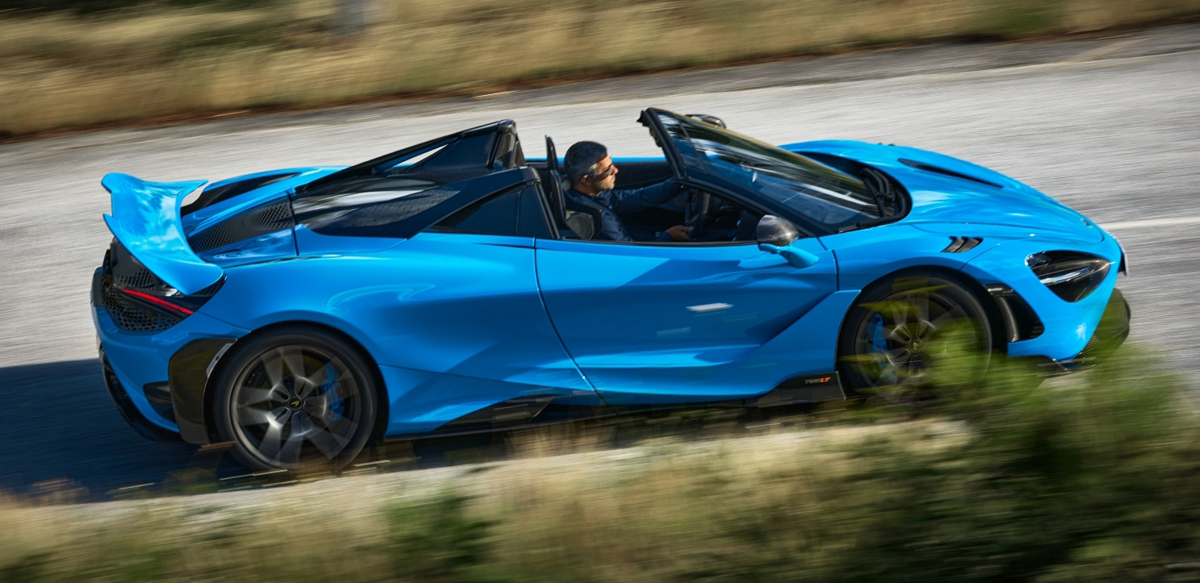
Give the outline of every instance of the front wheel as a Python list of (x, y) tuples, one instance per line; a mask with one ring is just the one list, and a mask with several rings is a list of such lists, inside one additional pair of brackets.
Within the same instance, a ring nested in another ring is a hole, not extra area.
[(933, 274), (916, 274), (886, 279), (866, 289), (847, 316), (840, 335), (838, 369), (854, 398), (876, 398), (887, 401), (912, 401), (936, 394), (939, 387), (975, 385), (982, 380), (993, 348), (993, 335), (985, 309), (972, 293), (955, 279)]
[(292, 469), (316, 465), (337, 469), (349, 463), (365, 446), (374, 426), (377, 408), (375, 380), (366, 362), (355, 349), (334, 335), (316, 329), (291, 328), (279, 330), (253, 339), (236, 348), (222, 368), (214, 395), (214, 421), (222, 441), (232, 442), (231, 454), (242, 464), (253, 470)]

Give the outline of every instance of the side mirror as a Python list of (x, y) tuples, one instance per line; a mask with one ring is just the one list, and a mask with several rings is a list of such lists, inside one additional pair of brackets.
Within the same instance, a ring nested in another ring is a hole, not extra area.
[(727, 128), (727, 126), (723, 119), (716, 116), (704, 114), (685, 114), (689, 117), (721, 128)]
[(772, 215), (766, 215), (761, 218), (756, 227), (755, 236), (757, 241), (777, 246), (784, 246), (789, 245), (800, 237), (799, 229), (788, 220)]
[(790, 221), (773, 215), (765, 215), (756, 226), (756, 237), (759, 242), (759, 249), (763, 251), (781, 256), (793, 266), (799, 268), (806, 268), (818, 262), (820, 257), (809, 252), (791, 247), (791, 243), (799, 238), (799, 230)]

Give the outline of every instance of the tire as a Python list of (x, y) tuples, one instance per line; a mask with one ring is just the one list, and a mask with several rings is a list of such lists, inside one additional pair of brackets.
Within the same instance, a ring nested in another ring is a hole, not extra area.
[(977, 385), (983, 379), (995, 342), (987, 313), (980, 301), (958, 279), (934, 273), (916, 273), (890, 277), (871, 286), (863, 292), (845, 319), (838, 341), (838, 370), (851, 398), (900, 402), (911, 402), (938, 395), (939, 389)]
[(222, 367), (213, 396), (214, 422), (222, 441), (232, 442), (231, 453), (238, 462), (252, 470), (292, 470), (323, 467), (335, 471), (352, 461), (365, 446), (374, 428), (377, 409), (377, 388), (371, 368), (357, 350), (333, 334), (318, 329), (293, 327), (276, 330), (238, 345)]

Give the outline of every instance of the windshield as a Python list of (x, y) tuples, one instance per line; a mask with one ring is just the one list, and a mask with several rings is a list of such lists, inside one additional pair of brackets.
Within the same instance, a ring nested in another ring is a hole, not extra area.
[(831, 233), (840, 228), (880, 217), (879, 212), (870, 192), (862, 181), (805, 157), (727, 130), (677, 115), (659, 112), (659, 118), (683, 157), (685, 165), (706, 165), (705, 171), (722, 177), (788, 207), (812, 221), (826, 226)]

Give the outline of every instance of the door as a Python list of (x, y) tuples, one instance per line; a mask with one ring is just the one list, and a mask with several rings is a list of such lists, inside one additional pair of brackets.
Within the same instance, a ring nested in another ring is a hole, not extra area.
[(796, 240), (792, 247), (817, 255), (819, 261), (805, 268), (794, 267), (781, 257), (761, 250), (753, 242), (704, 245), (667, 245), (536, 239), (536, 269), (544, 304), (566, 349), (588, 381), (609, 404), (643, 404), (740, 399), (762, 394), (792, 376), (828, 371), (830, 364), (798, 350), (795, 358), (781, 357), (774, 346), (770, 358), (756, 358), (756, 351), (794, 324), (836, 290), (836, 266), (833, 255), (814, 238)]

